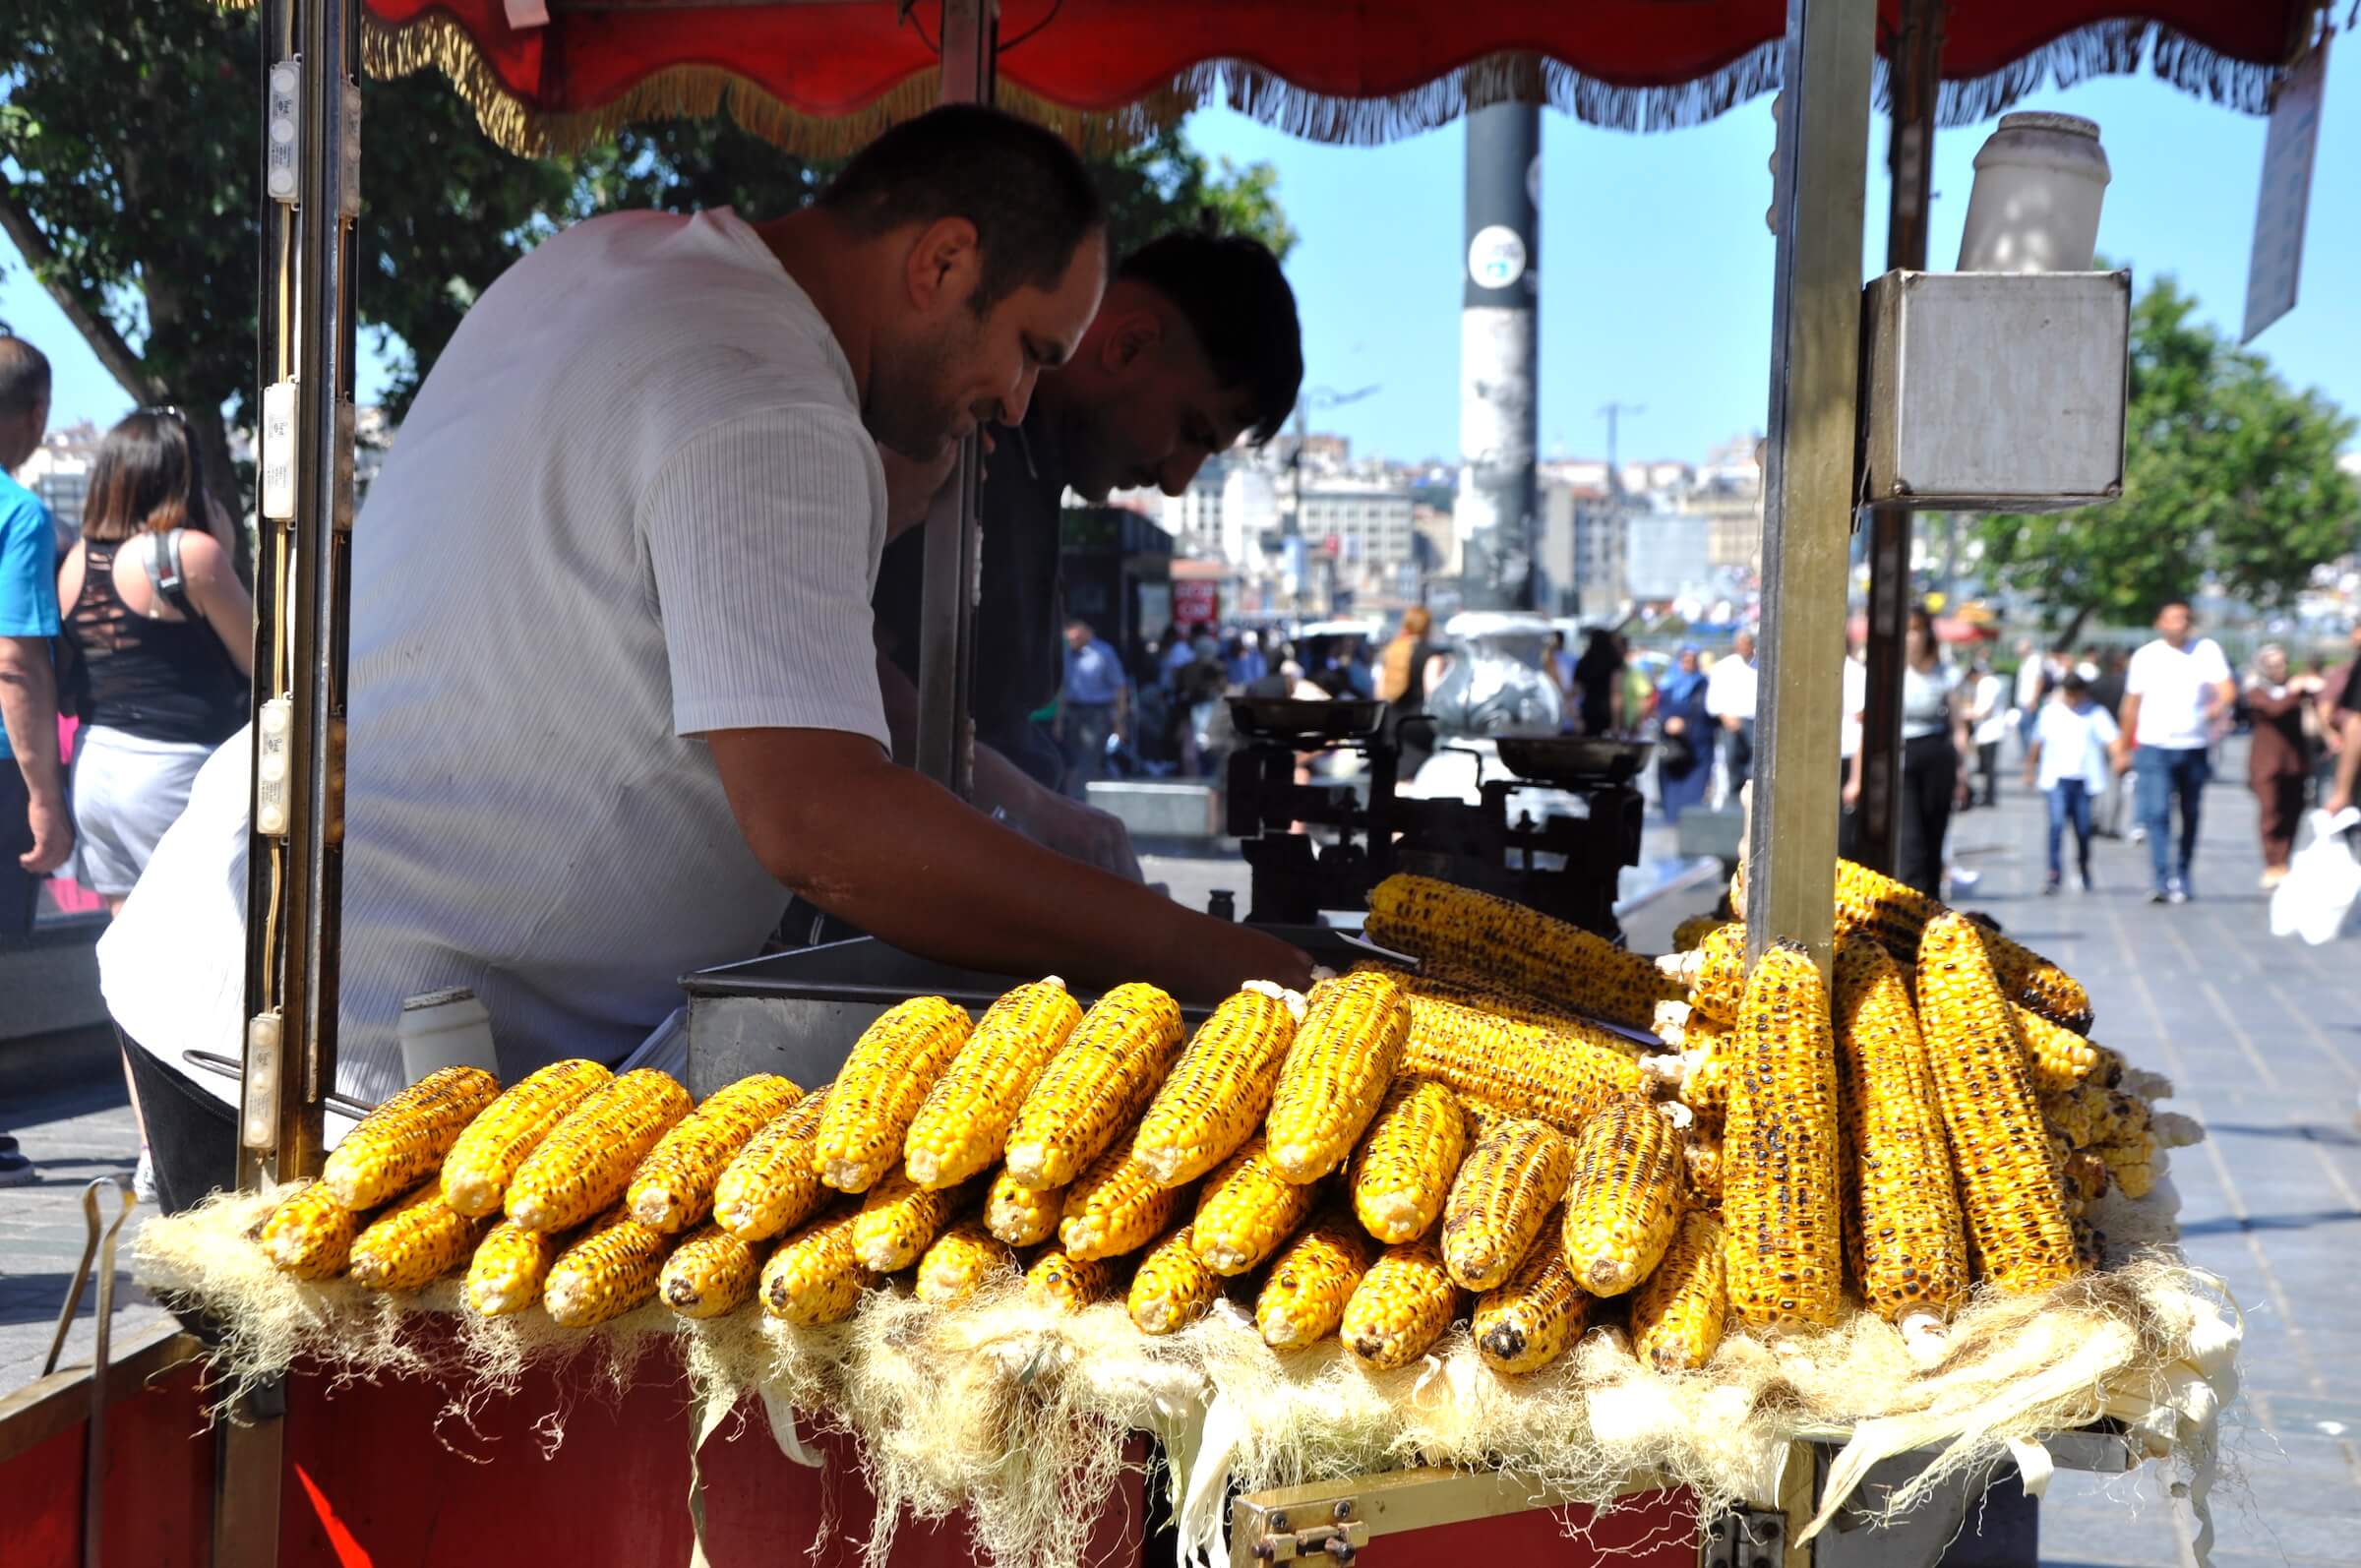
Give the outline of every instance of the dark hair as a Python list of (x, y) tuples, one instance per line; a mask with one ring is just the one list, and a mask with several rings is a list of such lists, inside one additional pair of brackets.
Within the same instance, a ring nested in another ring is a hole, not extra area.
[(1078, 155), (1052, 131), (1001, 111), (976, 104), (948, 104), (891, 128), (854, 156), (817, 201), (856, 234), (869, 238), (899, 227), (959, 217), (975, 225), (982, 262), (982, 278), (975, 304), (981, 314), (1026, 284), (1052, 290), (1061, 280), (1082, 243), (1105, 226), (1104, 205)]
[(1907, 618), (1908, 626), (1915, 628), (1923, 628), (1931, 638), (1933, 632), (1933, 613), (1922, 603), (1910, 606)]
[(1296, 299), (1274, 253), (1252, 237), (1180, 231), (1154, 240), (1123, 260), (1118, 275), (1148, 285), (1169, 300), (1192, 328), (1222, 387), (1248, 389), (1253, 407), (1250, 440), (1263, 446), (1283, 428), (1294, 409), (1304, 371)]
[(51, 387), (51, 371), (46, 357), (33, 345), (4, 330), (0, 330), (0, 417), (17, 417), (30, 411), (48, 394)]
[(105, 437), (92, 463), (81, 528), (86, 538), (103, 542), (126, 540), (144, 532), (163, 532), (182, 526), (207, 527), (209, 509), (200, 463), (184, 420), (176, 413), (144, 409), (121, 420)]
[(2070, 670), (2062, 676), (2059, 684), (2062, 690), (2069, 694), (2082, 694), (2088, 692), (2089, 684), (2078, 671)]

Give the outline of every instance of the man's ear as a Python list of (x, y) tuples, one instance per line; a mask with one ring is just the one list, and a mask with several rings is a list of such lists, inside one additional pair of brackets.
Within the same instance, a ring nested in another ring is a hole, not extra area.
[(932, 314), (946, 302), (965, 302), (981, 282), (981, 257), (975, 225), (963, 217), (945, 216), (920, 229), (905, 260), (904, 284), (909, 300), (922, 314)]
[(1114, 320), (1101, 316), (1102, 345), (1100, 356), (1103, 367), (1111, 371), (1125, 369), (1156, 350), (1164, 340), (1164, 325), (1155, 311), (1143, 308), (1132, 310)]

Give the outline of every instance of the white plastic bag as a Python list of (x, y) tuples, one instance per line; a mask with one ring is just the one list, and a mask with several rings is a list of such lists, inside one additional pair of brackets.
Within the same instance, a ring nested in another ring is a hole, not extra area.
[(2270, 928), (2273, 935), (2298, 935), (2313, 946), (2333, 940), (2361, 893), (2361, 864), (2345, 831), (2361, 821), (2361, 809), (2348, 808), (2333, 816), (2317, 809), (2306, 815), (2312, 839), (2292, 857), (2288, 874), (2273, 892), (2270, 903)]

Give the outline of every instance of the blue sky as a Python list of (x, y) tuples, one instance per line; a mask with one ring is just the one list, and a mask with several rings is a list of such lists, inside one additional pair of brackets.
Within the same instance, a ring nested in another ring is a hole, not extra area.
[[(1541, 441), (1543, 453), (1603, 454), (1606, 436), (1597, 409), (1611, 399), (1646, 408), (1623, 418), (1621, 456), (1700, 457), (1711, 444), (1762, 426), (1767, 393), (1772, 240), (1764, 224), (1773, 123), (1767, 94), (1694, 130), (1645, 136), (1596, 130), (1554, 113), (1545, 114), (1541, 285), (1543, 351)], [(1456, 455), (1463, 131), (1456, 126), (1382, 148), (1333, 149), (1295, 141), (1225, 110), (1195, 116), (1189, 133), (1207, 152), (1276, 166), (1281, 199), (1302, 239), (1290, 266), (1305, 319), (1308, 385), (1381, 392), (1321, 418), (1363, 450), (1403, 458)], [(2102, 251), (2143, 277), (2170, 271), (2211, 319), (2234, 332), (2239, 322), (2266, 121), (2230, 112), (2144, 78), (2109, 78), (2032, 96), (2018, 107), (2064, 109), (2099, 120), (2114, 172), (2099, 237)], [(2298, 308), (2256, 341), (2286, 377), (2361, 411), (2361, 39), (2352, 39), (2331, 63)], [(0, 316), (48, 351), (58, 372), (55, 418), (112, 420), (130, 404), (1, 241)], [(1955, 259), (1976, 150), (1988, 125), (1938, 135), (1932, 257), (1939, 268)], [(1883, 128), (1873, 133), (1864, 273), (1883, 266), (1885, 197)]]

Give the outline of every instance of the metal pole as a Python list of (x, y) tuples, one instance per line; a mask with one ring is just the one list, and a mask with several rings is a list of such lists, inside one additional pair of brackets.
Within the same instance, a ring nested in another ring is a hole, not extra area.
[(1854, 468), (1863, 218), (1875, 0), (1789, 0), (1780, 140), (1781, 160), (1764, 545), (1762, 697), (1746, 890), (1749, 958), (1781, 938), (1803, 941), (1826, 973), (1830, 961), (1837, 820), (1827, 805), (1839, 754), (1836, 689), (1843, 647)]
[[(1911, 513), (1900, 509), (1870, 513), (1864, 724), (1860, 743), (1862, 784), (1855, 849), (1862, 864), (1890, 874), (1899, 862), (1902, 684), (1910, 583)], [(1889, 157), (1891, 184), (1887, 269), (1924, 270), (1927, 264), (1931, 168), (1943, 25), (1941, 0), (1905, 0), (1893, 61)]]
[(1454, 509), (1455, 530), (1463, 544), (1464, 602), (1472, 608), (1534, 609), (1538, 527), (1535, 461), (1537, 442), (1538, 201), (1541, 135), (1538, 103), (1506, 101), (1467, 115), (1461, 433), (1463, 466)]
[[(972, 789), (971, 690), (981, 538), (978, 500), (983, 467), (981, 440), (972, 436), (963, 442), (951, 481), (937, 498), (925, 523), (916, 766), (920, 771), (965, 798)], [(943, 0), (940, 21), (940, 101), (991, 103), (997, 43), (997, 0)]]

